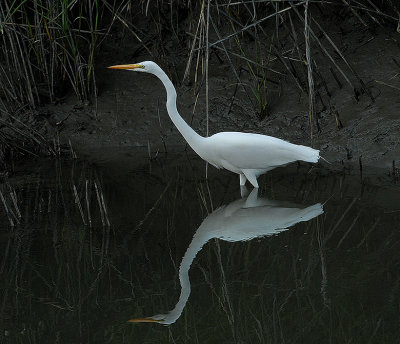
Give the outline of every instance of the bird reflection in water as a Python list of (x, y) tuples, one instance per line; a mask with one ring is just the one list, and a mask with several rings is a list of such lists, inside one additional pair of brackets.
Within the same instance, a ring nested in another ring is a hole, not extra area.
[(262, 198), (258, 198), (258, 189), (256, 188), (251, 192), (249, 196), (240, 199), (219, 208), (206, 217), (194, 235), (192, 240), (181, 262), (179, 270), (179, 276), (181, 287), (181, 293), (178, 301), (174, 309), (165, 314), (160, 314), (144, 318), (135, 318), (128, 321), (131, 322), (153, 322), (165, 325), (169, 325), (175, 322), (180, 316), (185, 306), (191, 291), (189, 276), (189, 270), (192, 263), (197, 254), (209, 240), (215, 238), (233, 242), (250, 240), (256, 238), (275, 235), (279, 233), (287, 230), (296, 223), (310, 220), (323, 213), (323, 208), (320, 203), (304, 208), (297, 204), (290, 204), (287, 202), (275, 201)]

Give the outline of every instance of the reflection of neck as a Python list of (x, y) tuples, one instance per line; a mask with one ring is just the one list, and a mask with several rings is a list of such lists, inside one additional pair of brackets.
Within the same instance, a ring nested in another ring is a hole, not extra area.
[(175, 314), (176, 318), (175, 321), (180, 316), (183, 310), (190, 295), (191, 289), (190, 281), (189, 276), (189, 271), (192, 263), (197, 254), (202, 248), (207, 241), (212, 238), (212, 234), (209, 238), (208, 235), (209, 233), (198, 230), (195, 234), (191, 242), (182, 259), (179, 270), (179, 278), (181, 286), (181, 293), (178, 301), (174, 309), (170, 311), (170, 314)]
[(299, 222), (307, 221), (319, 215), (323, 212), (321, 204), (318, 203), (303, 209), (294, 207), (290, 208), (278, 206), (279, 202), (270, 201), (266, 199), (261, 199), (257, 198), (257, 192), (253, 192), (245, 199), (240, 199), (231, 203), (227, 206), (220, 207), (205, 218), (196, 232), (181, 262), (179, 270), (179, 278), (181, 286), (181, 293), (178, 301), (174, 309), (169, 312), (170, 318), (170, 323), (175, 322), (181, 314), (188, 300), (191, 290), (189, 275), (189, 271), (192, 263), (197, 254), (208, 241), (213, 238), (219, 238), (225, 240), (232, 241), (250, 240), (257, 237), (264, 236), (273, 235), (285, 230)]

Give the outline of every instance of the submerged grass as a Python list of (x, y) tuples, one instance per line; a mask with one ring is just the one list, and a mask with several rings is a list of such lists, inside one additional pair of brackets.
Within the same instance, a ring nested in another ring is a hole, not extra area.
[[(372, 221), (376, 215), (370, 213), (358, 199), (347, 204), (346, 200), (350, 195), (346, 193), (325, 207), (325, 214), (307, 223), (297, 225), (291, 234), (285, 232), (278, 236), (260, 241), (253, 240), (246, 245), (222, 242), (210, 243), (205, 247), (198, 264), (205, 277), (205, 282), (209, 287), (208, 293), (215, 296), (209, 304), (215, 312), (212, 319), (197, 318), (197, 327), (203, 326), (199, 322), (216, 324), (220, 330), (219, 337), (235, 342), (296, 342), (300, 341), (319, 342), (339, 342), (368, 341), (375, 343), (395, 341), (398, 334), (396, 310), (399, 304), (390, 296), (399, 291), (399, 275), (391, 268), (399, 264), (395, 251), (400, 244), (399, 236), (390, 229), (385, 230), (384, 220)], [(197, 303), (208, 294), (206, 289), (198, 286), (203, 296), (197, 296)], [(233, 322), (229, 309), (233, 309), (237, 320)], [(373, 292), (374, 287), (380, 289), (384, 295)], [(383, 257), (384, 263), (379, 263), (379, 256)], [(345, 214), (339, 220), (337, 214)], [(385, 233), (379, 233), (377, 226)], [(307, 194), (307, 189), (299, 192)], [(336, 184), (334, 188), (343, 187)]]
[[(180, 295), (179, 267), (181, 260), (199, 225), (213, 210), (238, 198), (236, 179), (229, 174), (203, 181), (187, 163), (178, 169), (168, 170), (154, 162), (151, 175), (135, 170), (125, 179), (105, 179), (106, 171), (99, 171), (78, 163), (66, 167), (58, 163), (40, 176), (54, 173), (51, 180), (38, 177), (26, 184), (14, 180), (0, 186), (7, 205), (17, 217), (21, 213), (20, 224), (11, 228), (7, 223), (7, 215), (1, 207), (3, 225), (0, 241), (2, 253), (0, 264), (0, 316), (2, 320), (1, 342), (95, 342), (126, 343), (134, 341), (145, 342), (315, 342), (338, 342), (369, 341), (373, 343), (392, 343), (398, 338), (398, 295), (400, 286), (398, 250), (400, 243), (399, 234), (391, 227), (399, 221), (399, 212), (386, 213), (375, 204), (376, 188), (366, 186), (363, 196), (358, 195), (359, 180), (343, 176), (333, 177), (294, 172), (284, 176), (271, 173), (267, 185), (259, 191), (267, 198), (306, 204), (321, 202), (334, 195), (324, 206), (324, 214), (306, 223), (299, 223), (290, 230), (268, 238), (233, 243), (217, 239), (208, 241), (197, 255), (190, 269), (191, 294), (180, 318), (168, 328), (157, 324), (132, 324), (125, 322), (130, 318), (163, 313), (173, 308)], [(102, 193), (113, 227), (103, 226), (94, 183)], [(114, 224), (127, 213), (123, 223)]]
[[(48, 183), (42, 179), (39, 171), (37, 177), (32, 177), (31, 185), (18, 184), (12, 185), (6, 175), (2, 177), (3, 181), (0, 185), (0, 198), (2, 206), (0, 212), (8, 218), (10, 227), (24, 226), (45, 221), (61, 227), (73, 223), (80, 223), (86, 227), (99, 226), (110, 227), (111, 223), (108, 212), (107, 203), (101, 181), (93, 169), (89, 167), (84, 163), (80, 164), (73, 162), (63, 164), (58, 160), (54, 160), (54, 167), (55, 175)], [(66, 173), (64, 169), (69, 170), (70, 174)], [(48, 162), (44, 161), (44, 165), (48, 166)], [(31, 190), (28, 194), (26, 189)]]

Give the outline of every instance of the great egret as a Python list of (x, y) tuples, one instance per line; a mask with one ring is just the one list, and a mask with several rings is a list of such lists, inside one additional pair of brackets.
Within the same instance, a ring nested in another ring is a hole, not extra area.
[(153, 74), (161, 80), (167, 92), (167, 100), (166, 105), (169, 116), (177, 128), (194, 151), (203, 159), (218, 169), (223, 168), (240, 175), (240, 185), (244, 185), (247, 179), (254, 187), (258, 187), (257, 177), (274, 168), (283, 165), (299, 160), (310, 162), (317, 162), (319, 158), (319, 151), (302, 145), (296, 145), (274, 137), (258, 134), (238, 132), (221, 132), (208, 137), (203, 137), (196, 133), (183, 119), (179, 114), (177, 109), (176, 102), (177, 95), (175, 88), (166, 73), (155, 63), (151, 61), (145, 61), (138, 64), (118, 65), (107, 67), (113, 69), (122, 69), (132, 71), (144, 72)]
[(193, 261), (197, 254), (209, 240), (216, 238), (231, 242), (244, 241), (259, 237), (275, 235), (300, 222), (308, 221), (323, 213), (323, 209), (320, 203), (304, 208), (299, 205), (286, 202), (274, 201), (262, 198), (258, 198), (258, 189), (255, 187), (248, 197), (237, 200), (225, 206), (219, 208), (206, 217), (195, 233), (191, 242), (181, 262), (179, 270), (179, 276), (181, 287), (181, 293), (179, 299), (174, 308), (169, 312), (165, 314), (159, 314), (145, 318), (137, 318), (129, 320), (129, 322), (153, 322), (165, 325), (169, 325), (175, 322), (180, 316), (185, 306), (191, 291), (191, 287), (189, 277), (189, 270)]

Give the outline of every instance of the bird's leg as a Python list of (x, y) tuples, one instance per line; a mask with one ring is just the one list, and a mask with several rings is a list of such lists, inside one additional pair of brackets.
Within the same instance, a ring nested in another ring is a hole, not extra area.
[(257, 206), (258, 194), (258, 188), (254, 188), (250, 194), (247, 198), (247, 199), (243, 207), (246, 208), (256, 207)]
[(244, 174), (240, 174), (239, 177), (240, 175), (240, 186), (244, 186), (246, 182), (247, 179), (246, 178)]
[(256, 175), (255, 175), (253, 170), (242, 170), (243, 173), (247, 179), (253, 186), (253, 187), (257, 188), (259, 187), (258, 184)]
[(248, 196), (249, 192), (246, 186), (244, 185), (242, 185), (240, 186), (241, 198), (244, 198)]

